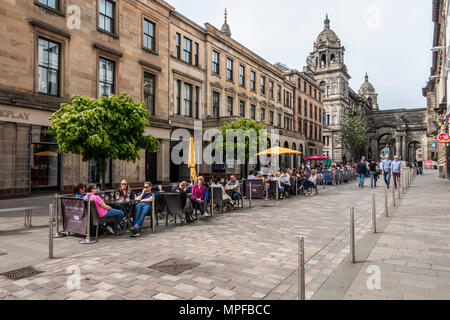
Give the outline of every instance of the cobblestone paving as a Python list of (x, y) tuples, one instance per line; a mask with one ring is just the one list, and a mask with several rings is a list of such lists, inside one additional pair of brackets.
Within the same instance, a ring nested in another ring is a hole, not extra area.
[[(402, 201), (402, 205), (398, 210), (385, 231), (381, 236), (376, 246), (369, 256), (367, 261), (345, 295), (344, 299), (446, 299), (450, 299), (450, 185), (448, 181), (438, 179), (434, 174), (416, 177), (414, 187)], [(365, 272), (370, 265), (377, 265), (381, 271), (381, 283), (380, 290), (369, 290), (366, 284), (369, 275)]]
[[(15, 281), (0, 278), (0, 299), (158, 299), (162, 300), (171, 299), (297, 299), (297, 266), (298, 258), (297, 237), (299, 233), (305, 235), (307, 298), (311, 297), (348, 254), (349, 206), (355, 205), (355, 223), (357, 240), (361, 238), (371, 228), (371, 191), (377, 192), (377, 207), (384, 208), (384, 189), (359, 189), (356, 182), (340, 186), (328, 186), (315, 197), (296, 197), (282, 201), (256, 201), (256, 208), (236, 211), (231, 214), (217, 216), (206, 223), (199, 221), (190, 226), (164, 228), (160, 226), (161, 232), (154, 234), (147, 232), (142, 237), (135, 240), (126, 236), (117, 238), (103, 236), (98, 244), (87, 246), (78, 245), (79, 238), (69, 237), (55, 240), (55, 254), (64, 258), (41, 262), (34, 267), (45, 272), (36, 276), (21, 280)], [(168, 275), (147, 267), (173, 257), (196, 261), (201, 265), (176, 276)], [(81, 270), (81, 288), (69, 289), (67, 282), (70, 272), (66, 269), (77, 265)], [(42, 243), (48, 235), (46, 229), (35, 233)], [(44, 257), (47, 253), (44, 246), (41, 250)], [(379, 209), (378, 215), (384, 214), (383, 209)]]

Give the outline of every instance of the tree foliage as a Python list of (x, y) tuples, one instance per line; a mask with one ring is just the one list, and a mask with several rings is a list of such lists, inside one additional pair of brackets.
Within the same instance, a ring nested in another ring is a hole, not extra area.
[[(245, 118), (242, 118), (237, 121), (231, 122), (232, 123), (225, 122), (223, 126), (220, 128), (223, 139), (223, 143), (219, 143), (224, 149), (224, 151), (229, 150), (229, 151), (233, 150), (236, 156), (237, 151), (243, 148), (245, 151), (245, 160), (248, 164), (249, 159), (255, 155), (250, 153), (250, 143), (254, 143), (254, 141), (249, 141), (248, 137), (243, 140), (244, 145), (239, 139), (235, 139), (235, 141), (230, 143), (227, 142), (227, 130), (242, 130), (246, 132), (253, 129), (256, 133), (257, 145), (255, 150), (259, 150), (259, 141), (267, 141), (267, 135), (265, 130), (267, 126), (265, 122), (266, 121), (258, 122), (254, 120), (249, 120)], [(264, 130), (264, 133), (260, 132), (260, 130)]]
[(358, 113), (351, 109), (347, 109), (344, 113), (343, 119), (340, 124), (341, 128), (341, 136), (342, 142), (354, 155), (356, 160), (363, 151), (365, 146), (368, 141), (368, 123), (367, 119), (363, 113)]
[(71, 104), (62, 104), (60, 109), (51, 116), (52, 126), (48, 129), (58, 143), (59, 152), (71, 153), (83, 156), (83, 161), (95, 160), (100, 166), (102, 189), (104, 186), (106, 159), (115, 159), (134, 162), (140, 158), (138, 153), (142, 148), (151, 152), (156, 152), (159, 147), (159, 141), (152, 136), (144, 136), (145, 127), (149, 124), (149, 113), (143, 103), (136, 102), (125, 93), (119, 96), (111, 95), (107, 97), (103, 96), (99, 99), (77, 96), (72, 97)]

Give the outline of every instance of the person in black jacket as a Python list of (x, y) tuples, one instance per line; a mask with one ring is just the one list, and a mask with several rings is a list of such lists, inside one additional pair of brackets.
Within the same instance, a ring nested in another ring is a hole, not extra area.
[(359, 164), (358, 162), (357, 168), (357, 172), (359, 176), (359, 187), (364, 187), (364, 180), (368, 170), (367, 169), (367, 165), (365, 159), (365, 157), (364, 156)]
[(181, 182), (176, 192), (180, 193), (181, 196), (182, 206), (184, 208), (186, 221), (188, 224), (194, 221), (192, 217), (192, 204), (191, 204), (186, 191), (187, 184), (184, 180), (183, 182)]
[(375, 161), (376, 160), (372, 160), (369, 165), (370, 178), (371, 184), (371, 188), (376, 188), (376, 184), (378, 179), (378, 167)]

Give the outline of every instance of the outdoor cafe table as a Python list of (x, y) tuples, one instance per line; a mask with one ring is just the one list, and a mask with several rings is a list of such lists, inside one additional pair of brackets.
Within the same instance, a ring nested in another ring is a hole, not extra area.
[[(106, 204), (112, 207), (116, 205), (120, 205), (124, 213), (124, 217), (120, 224), (122, 229), (122, 222), (125, 222), (122, 233), (123, 234), (126, 232), (127, 228), (131, 228), (133, 225), (133, 221), (132, 212), (135, 205), (141, 201), (137, 200), (128, 200), (122, 199), (118, 200), (112, 199), (110, 199), (105, 201)], [(127, 205), (129, 205), (129, 210), (127, 210)]]

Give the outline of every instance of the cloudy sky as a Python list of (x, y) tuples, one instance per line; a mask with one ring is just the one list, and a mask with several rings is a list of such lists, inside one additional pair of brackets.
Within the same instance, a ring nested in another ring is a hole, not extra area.
[(228, 22), (231, 28), (233, 38), (271, 63), (282, 62), (292, 68), (302, 70), (307, 56), (312, 50), (314, 41), (322, 30), (325, 13), (329, 14), (332, 29), (336, 32), (346, 50), (345, 62), (351, 76), (350, 85), (356, 92), (364, 81), (365, 72), (369, 73), (369, 81), (373, 84), (379, 95), (379, 104), (381, 109), (404, 108), (421, 108), (427, 106), (421, 90), (425, 85), (430, 72), (433, 25), (431, 21), (432, 0), (324, 0), (320, 2), (307, 0), (282, 0), (278, 1), (260, 0), (166, 0), (179, 12), (202, 26), (206, 21), (220, 29), (224, 19), (224, 8), (228, 9)]

